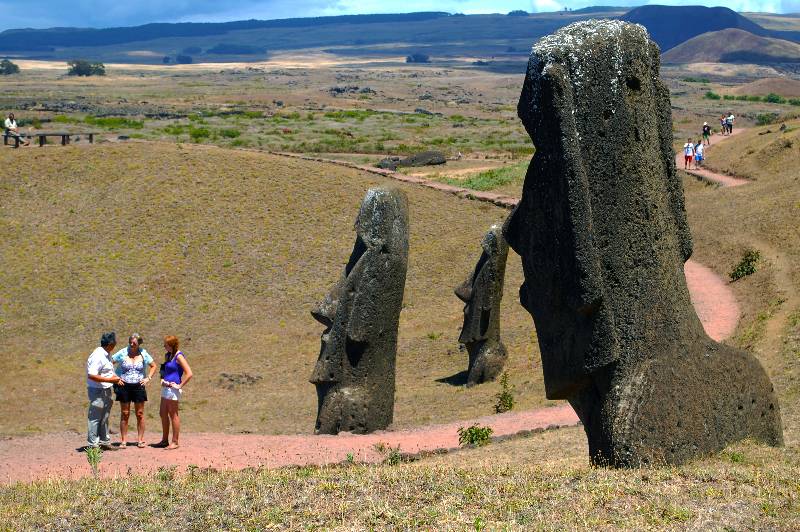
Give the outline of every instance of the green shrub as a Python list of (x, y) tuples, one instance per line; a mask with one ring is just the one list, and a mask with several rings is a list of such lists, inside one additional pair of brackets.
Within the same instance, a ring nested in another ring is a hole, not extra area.
[(92, 63), (86, 60), (72, 60), (67, 63), (69, 67), (67, 74), (71, 76), (101, 76), (105, 75), (105, 68), (103, 63), (97, 62)]
[(775, 113), (764, 113), (756, 115), (756, 122), (758, 126), (768, 125), (772, 123), (779, 116)]
[(786, 103), (786, 99), (779, 95), (775, 93), (769, 93), (768, 95), (764, 97), (764, 101), (768, 103), (781, 104), (782, 104)]
[(726, 100), (735, 100), (735, 96), (733, 95), (725, 94), (727, 95), (723, 95), (723, 99)]
[(686, 77), (682, 79), (684, 82), (695, 83), (699, 83), (706, 84), (710, 82), (711, 81), (707, 78)]
[(87, 460), (92, 470), (94, 477), (97, 478), (99, 471), (99, 465), (102, 458), (103, 452), (100, 448), (96, 447), (90, 447), (85, 450), (86, 454)]
[(751, 96), (747, 96), (747, 101), (754, 102), (758, 102), (762, 101), (762, 98), (760, 96), (754, 95), (749, 95)]
[(459, 445), (471, 445), (482, 446), (487, 445), (490, 441), (491, 435), (494, 430), (490, 427), (482, 427), (476, 424), (466, 428), (461, 427), (458, 429), (459, 441)]
[(72, 124), (77, 123), (81, 123), (81, 120), (76, 118), (63, 115), (57, 115), (51, 119), (56, 123), (61, 123), (65, 124), (69, 123)]
[(164, 132), (170, 135), (179, 136), (185, 132), (185, 126), (178, 124), (171, 124), (163, 128)]
[(392, 466), (396, 465), (402, 462), (403, 458), (400, 449), (399, 445), (395, 448), (389, 447), (388, 452), (383, 462), (384, 464)]
[(191, 127), (189, 130), (189, 135), (192, 140), (196, 143), (200, 142), (203, 139), (208, 138), (212, 135), (209, 129), (201, 127)]
[(233, 129), (223, 129), (219, 132), (221, 136), (225, 138), (229, 138), (233, 139), (238, 137), (242, 134), (239, 130)]
[(462, 187), (474, 190), (483, 191), (492, 190), (501, 186), (517, 181), (522, 182), (529, 162), (525, 161), (511, 166), (507, 166), (478, 173), (465, 179), (449, 179), (443, 180), (448, 184)]
[(738, 101), (746, 101), (748, 100), (748, 96), (746, 95), (739, 95), (734, 98)]
[(95, 126), (112, 129), (141, 129), (145, 126), (143, 121), (134, 120), (122, 117), (100, 117), (88, 116), (84, 118), (84, 123)]
[(719, 94), (715, 93), (712, 91), (708, 91), (704, 94), (704, 98), (714, 100), (720, 100), (721, 96)]
[(752, 274), (756, 272), (758, 264), (761, 259), (760, 251), (750, 249), (745, 251), (740, 261), (729, 274), (730, 280), (735, 281)]
[(246, 118), (251, 119), (261, 118), (265, 117), (262, 111), (245, 111), (241, 114)]
[(503, 413), (512, 410), (514, 405), (513, 387), (508, 384), (508, 373), (504, 372), (501, 377), (500, 381), (501, 391), (496, 395), (497, 401), (495, 408), (495, 413)]
[(16, 74), (20, 72), (19, 66), (6, 58), (0, 61), (0, 75), (11, 75)]
[(787, 100), (789, 104), (795, 106), (800, 106), (800, 98), (791, 98)]

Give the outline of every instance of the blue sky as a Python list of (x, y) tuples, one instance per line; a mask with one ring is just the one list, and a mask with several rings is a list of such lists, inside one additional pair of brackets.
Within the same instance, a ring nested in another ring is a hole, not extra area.
[[(238, 0), (234, 2), (199, 0), (139, 0), (131, 2), (116, 0), (0, 0), (0, 29), (31, 27), (39, 28), (61, 26), (100, 27), (137, 25), (149, 22), (206, 21), (222, 21), (254, 18), (261, 19), (367, 13), (381, 13), (423, 11), (439, 11), (471, 13), (504, 13), (518, 8), (531, 12), (560, 10), (566, 6), (575, 9), (592, 5), (639, 5), (646, 2), (629, 0), (456, 0), (359, 0)], [(739, 11), (764, 11), (780, 13), (800, 13), (800, 0), (731, 0), (723, 5)], [(683, 5), (722, 5), (720, 1), (687, 0), (662, 0), (649, 3)]]

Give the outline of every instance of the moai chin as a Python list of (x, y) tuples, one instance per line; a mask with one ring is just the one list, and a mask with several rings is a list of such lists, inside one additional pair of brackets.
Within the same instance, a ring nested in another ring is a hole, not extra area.
[(455, 289), (455, 294), (464, 304), (464, 321), (459, 342), (465, 346), (469, 354), (467, 387), (494, 380), (501, 372), (507, 359), (507, 351), (500, 338), (500, 306), (502, 298), (505, 270), (508, 252), (508, 246), (502, 234), (501, 225), (493, 225), (483, 239), (481, 245), (483, 251), (471, 276)]
[(317, 388), (318, 410), (315, 433), (336, 434), (341, 431), (366, 433), (385, 428), (392, 423), (395, 385), (395, 366), (398, 326), (404, 291), (408, 254), (408, 216), (407, 197), (398, 188), (370, 188), (361, 204), (355, 227), (357, 235), (353, 250), (342, 276), (312, 312), (313, 317), (326, 327), (321, 336), (320, 354), (310, 380)]
[(755, 356), (714, 341), (706, 335), (690, 301), (683, 266), (693, 252), (681, 184), (675, 168), (669, 91), (659, 78), (659, 50), (643, 27), (612, 20), (578, 22), (540, 40), (533, 48), (517, 112), (537, 148), (523, 186), (523, 197), (503, 229), (510, 246), (522, 256), (525, 279), (519, 298), (534, 319), (540, 348), (547, 396), (551, 399), (567, 399), (578, 413), (587, 435), (592, 462), (620, 467), (662, 463), (677, 464), (748, 437), (777, 446), (783, 438), (777, 398), (771, 382)]

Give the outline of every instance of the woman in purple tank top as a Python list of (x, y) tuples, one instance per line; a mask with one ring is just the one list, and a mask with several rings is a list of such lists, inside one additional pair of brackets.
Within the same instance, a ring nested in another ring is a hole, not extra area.
[[(180, 419), (179, 414), (179, 402), (181, 398), (183, 388), (193, 375), (190, 367), (183, 353), (178, 350), (179, 344), (178, 338), (174, 336), (166, 336), (164, 340), (165, 356), (165, 362), (162, 366), (161, 384), (162, 388), (161, 396), (160, 413), (162, 424), (162, 440), (154, 446), (170, 449), (179, 448)], [(169, 443), (170, 423), (172, 427), (172, 442)]]

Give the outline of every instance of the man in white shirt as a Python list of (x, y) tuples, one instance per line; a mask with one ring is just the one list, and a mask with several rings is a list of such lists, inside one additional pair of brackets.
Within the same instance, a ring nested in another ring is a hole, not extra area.
[(89, 401), (87, 447), (100, 447), (107, 450), (112, 450), (109, 431), (109, 419), (113, 402), (112, 385), (121, 383), (121, 379), (115, 374), (113, 365), (110, 356), (116, 345), (116, 337), (114, 331), (102, 335), (99, 347), (92, 352), (87, 361), (87, 386)]
[[(16, 137), (22, 140), (22, 137), (19, 132), (18, 126), (13, 113), (10, 113), (6, 119), (4, 123), (4, 128), (7, 135), (12, 137)], [(24, 142), (26, 146), (30, 145), (30, 141), (28, 140)]]

